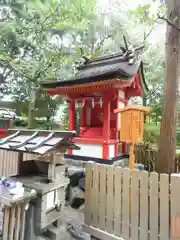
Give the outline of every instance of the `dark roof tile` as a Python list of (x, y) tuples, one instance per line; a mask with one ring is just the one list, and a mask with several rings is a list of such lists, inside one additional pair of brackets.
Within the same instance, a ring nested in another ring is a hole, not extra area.
[(76, 145), (72, 143), (71, 139), (73, 138), (75, 133), (73, 132), (67, 131), (51, 131), (53, 132), (47, 131), (42, 131), (38, 130), (33, 132), (32, 130), (18, 130), (20, 131), (14, 130), (10, 130), (10, 135), (0, 141), (0, 149), (5, 150), (21, 152), (43, 155), (47, 153), (49, 153), (53, 151), (58, 151), (61, 147), (65, 147), (66, 149), (70, 148), (74, 148), (77, 149)]
[[(78, 71), (74, 77), (70, 79), (61, 80), (59, 81), (55, 81), (49, 80), (41, 84), (42, 87), (46, 89), (51, 89), (59, 87), (72, 86), (77, 84), (81, 84), (94, 82), (101, 81), (110, 80), (114, 78), (119, 78), (120, 82), (122, 80), (129, 80), (134, 76), (135, 76), (139, 69), (143, 73), (143, 69), (142, 62), (137, 60), (136, 59), (136, 54), (132, 56), (132, 52), (128, 54), (122, 54), (122, 53), (114, 55), (111, 55), (93, 59), (91, 60), (86, 60), (83, 64), (78, 67)], [(134, 60), (133, 64), (130, 63), (130, 59), (134, 58)], [(146, 86), (144, 78), (144, 73), (143, 75), (142, 73), (143, 80), (146, 89)]]

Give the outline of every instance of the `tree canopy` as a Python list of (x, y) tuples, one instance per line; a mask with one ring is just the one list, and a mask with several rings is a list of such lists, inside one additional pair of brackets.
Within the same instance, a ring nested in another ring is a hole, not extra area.
[[(15, 100), (18, 105), (22, 105), (22, 111), (29, 116), (29, 126), (32, 127), (34, 117), (42, 115), (46, 112), (50, 111), (54, 112), (58, 105), (64, 102), (60, 99), (52, 98), (43, 93), (39, 88), (39, 83), (46, 79), (61, 79), (71, 77), (76, 71), (75, 66), (83, 54), (90, 57), (119, 52), (122, 45), (123, 35), (128, 39), (129, 43), (138, 44), (144, 43), (145, 45), (143, 56), (146, 77), (150, 90), (149, 94), (145, 98), (146, 102), (150, 105), (154, 106), (156, 114), (154, 118), (155, 122), (159, 121), (161, 114), (162, 101), (163, 97), (164, 51), (163, 44), (158, 42), (154, 43), (149, 42), (149, 38), (154, 30), (153, 14), (145, 14), (152, 6), (150, 5), (138, 6), (134, 12), (129, 9), (122, 9), (122, 3), (116, 6), (117, 10), (116, 14), (112, 13), (104, 13), (100, 15), (96, 10), (96, 5), (95, 1), (60, 1), (54, 0), (50, 2), (46, 0), (24, 1), (1, 1), (0, 24), (0, 28), (2, 33), (0, 37), (0, 61), (1, 69), (0, 74), (1, 86), (1, 95), (8, 94)], [(141, 18), (144, 13), (147, 19)], [(67, 109), (65, 112), (65, 118), (67, 118)]]
[[(43, 96), (43, 100), (50, 101), (50, 97), (43, 94), (39, 95), (39, 83), (46, 78), (55, 78), (62, 77), (64, 69), (68, 64), (73, 64), (73, 49), (69, 47), (74, 41), (77, 41), (76, 36), (73, 32), (82, 31), (88, 23), (86, 18), (93, 13), (93, 1), (72, 1), (60, 2), (55, 0), (50, 2), (46, 1), (37, 0), (35, 1), (4, 1), (1, 4), (1, 18), (0, 27), (2, 34), (0, 37), (0, 64), (2, 68), (1, 79), (2, 92), (9, 94), (18, 102), (29, 102), (29, 124), (31, 128), (35, 109), (38, 104), (36, 97)], [(67, 34), (71, 34), (73, 42), (68, 43), (68, 40), (64, 39)]]

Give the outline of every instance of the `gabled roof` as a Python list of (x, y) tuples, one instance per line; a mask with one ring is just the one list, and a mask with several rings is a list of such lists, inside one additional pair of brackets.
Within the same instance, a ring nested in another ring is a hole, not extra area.
[(44, 131), (36, 130), (38, 131), (32, 130), (10, 130), (10, 135), (0, 141), (0, 149), (5, 150), (21, 152), (42, 155), (55, 151), (55, 152), (59, 150), (63, 147), (65, 149), (72, 148), (76, 149), (80, 149), (70, 140), (74, 137), (75, 133), (70, 131)]
[(77, 68), (78, 71), (74, 77), (70, 79), (60, 80), (62, 81), (56, 81), (48, 80), (48, 81), (41, 84), (41, 86), (45, 89), (52, 89), (56, 88), (72, 86), (78, 84), (83, 84), (88, 83), (108, 80), (115, 79), (120, 81), (123, 80), (131, 80), (133, 76), (135, 76), (139, 70), (140, 70), (144, 87), (146, 91), (147, 90), (147, 86), (145, 82), (143, 71), (143, 65), (141, 61), (136, 60), (136, 56), (132, 55), (132, 52), (124, 53), (123, 53), (105, 56), (106, 57), (95, 58), (91, 60), (87, 59), (84, 63)]

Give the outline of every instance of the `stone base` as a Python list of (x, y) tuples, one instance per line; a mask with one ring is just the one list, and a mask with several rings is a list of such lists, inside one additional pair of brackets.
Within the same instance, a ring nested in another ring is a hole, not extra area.
[(67, 231), (66, 236), (67, 234), (66, 239), (69, 240), (91, 240), (91, 235), (83, 231), (83, 230), (82, 226), (79, 225), (72, 221), (67, 225)]
[(47, 238), (46, 237), (38, 236), (40, 237), (37, 237), (33, 240), (47, 240)]
[(65, 239), (66, 235), (66, 227), (63, 225), (62, 225), (58, 227), (51, 226), (50, 228), (49, 226), (45, 235), (48, 239), (53, 240), (65, 240), (66, 238)]
[[(91, 240), (91, 238), (90, 234), (86, 233), (82, 233), (81, 236), (82, 237), (78, 239), (87, 240)], [(77, 240), (78, 238), (73, 237), (70, 233), (69, 234), (67, 231), (65, 240)]]

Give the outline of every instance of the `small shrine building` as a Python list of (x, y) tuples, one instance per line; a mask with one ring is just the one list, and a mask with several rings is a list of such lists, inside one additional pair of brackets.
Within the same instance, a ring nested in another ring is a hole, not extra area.
[(143, 62), (135, 59), (134, 55), (121, 53), (93, 59), (86, 59), (83, 64), (79, 66), (77, 74), (72, 78), (59, 81), (51, 81), (49, 80), (41, 85), (43, 89), (47, 91), (51, 95), (58, 95), (66, 99), (69, 104), (69, 131), (76, 130), (76, 123), (77, 119), (76, 114), (76, 104), (81, 104), (80, 125), (78, 136), (72, 140), (80, 147), (80, 150), (69, 149), (68, 155), (75, 158), (87, 158), (91, 159), (96, 158), (106, 160), (113, 160), (123, 153), (125, 153), (125, 143), (122, 143), (121, 153), (119, 153), (119, 134), (121, 130), (120, 121), (120, 114), (115, 114), (114, 109), (123, 108), (128, 105), (128, 101), (130, 97), (138, 96), (142, 97), (148, 90), (145, 80), (143, 70)]

